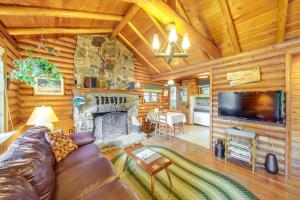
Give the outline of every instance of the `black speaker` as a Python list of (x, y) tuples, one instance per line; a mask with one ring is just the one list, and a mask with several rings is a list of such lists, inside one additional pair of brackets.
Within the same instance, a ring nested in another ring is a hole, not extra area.
[(84, 82), (84, 87), (87, 88), (96, 88), (97, 86), (97, 79), (93, 77), (85, 77)]

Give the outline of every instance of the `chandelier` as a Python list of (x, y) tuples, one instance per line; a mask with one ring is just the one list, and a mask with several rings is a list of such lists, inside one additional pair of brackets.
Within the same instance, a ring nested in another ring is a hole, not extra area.
[[(177, 36), (176, 27), (175, 23), (171, 23), (166, 26), (169, 32), (169, 34), (168, 39), (160, 49), (160, 43), (159, 41), (158, 34), (154, 34), (152, 46), (154, 50), (155, 56), (156, 57), (160, 57), (167, 58), (167, 63), (170, 64), (173, 58), (176, 57), (187, 57), (188, 55), (187, 49), (188, 50), (190, 46), (190, 44), (187, 33), (184, 34), (183, 37), (181, 46), (177, 44)], [(174, 51), (177, 50), (177, 52)]]

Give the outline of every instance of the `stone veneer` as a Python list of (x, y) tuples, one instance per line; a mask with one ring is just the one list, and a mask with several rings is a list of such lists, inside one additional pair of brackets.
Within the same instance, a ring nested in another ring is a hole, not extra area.
[(134, 73), (133, 54), (117, 40), (109, 40), (107, 36), (99, 35), (78, 35), (74, 57), (74, 61), (75, 75), (76, 79), (83, 82), (84, 77), (93, 77), (97, 78), (97, 87), (101, 88), (122, 89), (127, 89), (129, 82), (135, 82)]
[[(76, 131), (77, 132), (89, 131), (93, 131), (94, 127), (94, 122), (93, 113), (104, 112), (122, 111), (126, 110), (127, 111), (128, 119), (128, 133), (132, 133), (132, 128), (131, 117), (133, 116), (138, 117), (138, 103), (139, 99), (138, 95), (134, 95), (128, 94), (129, 95), (109, 93), (111, 94), (103, 93), (104, 94), (99, 93), (95, 93), (81, 94), (78, 93), (73, 95), (75, 96), (79, 95), (85, 97), (87, 100), (87, 104), (84, 108), (73, 107), (73, 118)], [(107, 104), (101, 104), (97, 105), (97, 98), (95, 97), (99, 97), (101, 100), (101, 97), (126, 97), (126, 102), (125, 104), (121, 104), (115, 105), (114, 101)], [(114, 109), (117, 108), (118, 110)]]

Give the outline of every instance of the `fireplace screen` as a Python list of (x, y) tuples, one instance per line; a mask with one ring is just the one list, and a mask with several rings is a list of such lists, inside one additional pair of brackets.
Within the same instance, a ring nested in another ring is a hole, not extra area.
[(128, 131), (127, 123), (128, 115), (127, 117), (127, 112), (110, 112), (108, 113), (95, 113), (94, 117), (94, 127), (95, 125), (94, 134), (96, 138), (96, 139), (107, 140), (112, 140), (123, 135), (127, 135)]

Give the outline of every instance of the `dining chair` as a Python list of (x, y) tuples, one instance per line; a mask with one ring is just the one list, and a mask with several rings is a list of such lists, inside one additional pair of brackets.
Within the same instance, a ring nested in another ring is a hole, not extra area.
[(158, 115), (158, 131), (160, 134), (163, 133), (167, 135), (172, 135), (172, 132), (175, 137), (175, 126), (170, 126), (167, 122), (167, 113), (163, 112), (159, 112)]

